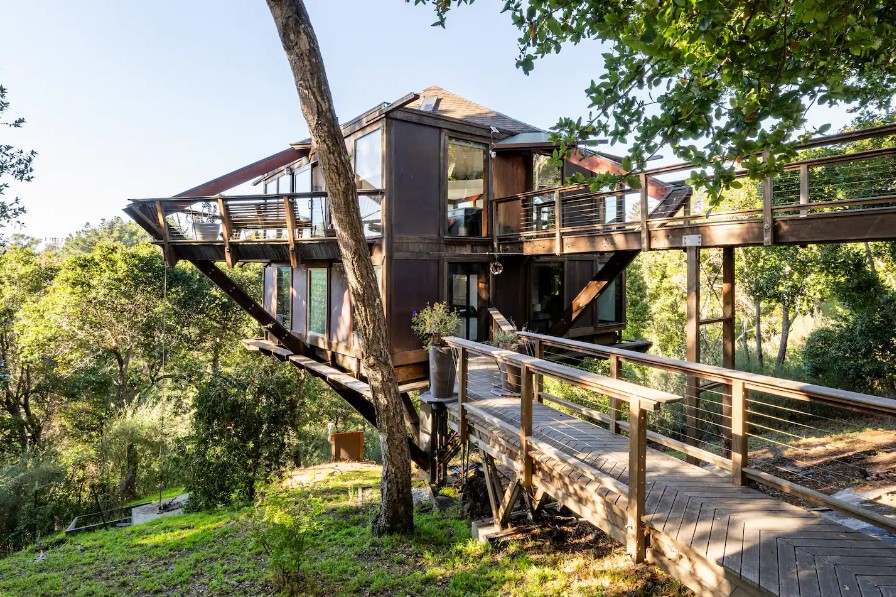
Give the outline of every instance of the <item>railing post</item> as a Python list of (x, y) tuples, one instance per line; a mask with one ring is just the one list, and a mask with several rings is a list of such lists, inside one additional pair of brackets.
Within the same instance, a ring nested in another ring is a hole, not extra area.
[(233, 225), (228, 208), (221, 195), (217, 195), (217, 203), (222, 222), (222, 227), (225, 256), (225, 260), (228, 266), (233, 267), (237, 259), (234, 253), (234, 248), (230, 244), (233, 234)]
[(467, 401), (468, 391), (468, 352), (466, 348), (461, 347), (459, 351), (459, 378), (458, 401), (459, 425), (459, 435), (461, 447), (467, 443), (467, 435), (468, 431), (467, 424), (467, 417), (465, 407)]
[(743, 381), (734, 379), (731, 385), (732, 419), (731, 417), (732, 436), (731, 463), (732, 483), (736, 485), (744, 485), (743, 469), (748, 465), (748, 431), (746, 402), (747, 398), (747, 392)]
[(561, 230), (563, 226), (562, 203), (560, 190), (558, 188), (554, 193), (555, 231), (555, 254), (560, 256), (563, 252), (562, 239)]
[[(609, 402), (610, 418), (609, 430), (614, 434), (618, 434), (620, 430), (618, 423), (620, 403), (619, 398), (611, 397)], [(616, 379), (620, 379), (620, 364), (618, 355), (612, 353), (609, 357), (609, 369), (610, 377)]]
[(529, 452), (529, 439), (532, 434), (533, 392), (533, 375), (531, 369), (526, 365), (522, 365), (521, 370), (521, 390), (520, 394), (521, 402), (520, 435), (520, 449), (522, 457), (523, 478), (522, 481), (524, 488), (529, 492), (532, 487), (532, 476), (533, 462)]
[[(762, 186), (763, 190), (763, 244), (767, 246), (774, 244), (774, 229), (772, 205), (773, 193), (773, 182), (771, 176), (765, 176)], [(769, 152), (764, 152), (764, 157), (767, 164), (769, 159)]]
[(649, 210), (648, 201), (648, 176), (643, 172), (640, 176), (641, 189), (640, 190), (640, 204), (641, 250), (646, 251), (650, 250), (650, 233), (648, 223)]
[(641, 407), (639, 399), (632, 396), (629, 401), (629, 446), (628, 519), (627, 523), (628, 529), (627, 552), (636, 564), (643, 562), (646, 556), (646, 537), (643, 519), (645, 512), (646, 484), (646, 410)]
[[(800, 167), (800, 205), (808, 205), (810, 200), (809, 191), (809, 173), (807, 164), (802, 164)], [(808, 213), (808, 208), (801, 208), (800, 213), (800, 217), (807, 217)]]
[[(534, 398), (539, 403), (543, 403), (542, 393), (543, 391), (543, 375), (539, 374), (534, 375)], [(544, 344), (540, 339), (536, 339), (534, 345), (534, 356), (540, 360), (544, 360)]]

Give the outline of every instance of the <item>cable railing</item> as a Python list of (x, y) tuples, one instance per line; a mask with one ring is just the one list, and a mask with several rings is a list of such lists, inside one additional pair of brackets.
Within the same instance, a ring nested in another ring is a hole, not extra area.
[[(327, 192), (308, 192), (260, 195), (185, 197), (138, 199), (131, 200), (156, 227), (161, 227), (171, 243), (195, 242), (200, 243), (279, 242), (293, 244), (297, 242), (335, 238), (330, 211), (329, 198)], [(365, 236), (370, 239), (381, 237), (383, 232), (382, 207), (385, 190), (358, 191), (358, 202)]]
[[(739, 485), (752, 481), (768, 487), (769, 491), (819, 505), (893, 533), (896, 529), (896, 511), (876, 501), (875, 482), (891, 479), (896, 461), (896, 400), (793, 381), (528, 332), (518, 332), (530, 345), (536, 357), (593, 373), (607, 375), (682, 396), (682, 400), (647, 415), (647, 439), (653, 446), (692, 463), (706, 463), (728, 472), (733, 483)], [(627, 411), (618, 401), (585, 393), (569, 385), (551, 382), (544, 386), (540, 398), (550, 404), (599, 422), (616, 433), (628, 430)]]
[[(628, 188), (593, 191), (586, 185), (548, 189), (495, 199), (496, 238), (500, 242), (529, 241), (580, 235), (605, 235), (641, 231), (642, 243), (649, 242), (648, 234), (662, 228), (710, 226), (735, 222), (763, 221), (763, 244), (774, 244), (775, 223), (800, 218), (827, 218), (869, 211), (896, 210), (896, 125), (880, 127), (814, 139), (797, 146), (799, 158), (785, 166), (782, 174), (755, 181), (746, 180), (746, 171), (737, 171), (745, 190), (728, 198), (719, 206), (710, 206), (697, 193), (674, 206), (674, 210), (661, 209), (662, 197), (648, 196), (649, 180), (668, 188), (681, 182), (672, 182), (697, 170), (693, 164), (677, 164), (649, 170), (640, 174), (641, 190)], [(879, 145), (869, 149), (865, 145)]]
[[(646, 512), (647, 484), (646, 462), (648, 433), (647, 426), (648, 413), (654, 413), (681, 400), (680, 396), (606, 375), (585, 371), (563, 364), (450, 336), (445, 342), (455, 350), (459, 379), (458, 424), (461, 446), (469, 441), (469, 418), (473, 417), (507, 433), (509, 438), (518, 439), (517, 461), (506, 463), (520, 474), (522, 487), (531, 494), (533, 487), (533, 476), (537, 476), (540, 487), (545, 488), (553, 482), (536, 460), (551, 458), (573, 468), (575, 473), (599, 485), (602, 492), (617, 494), (614, 503), (625, 498), (626, 525), (625, 538), (629, 554), (638, 562), (643, 561), (646, 550), (646, 532), (644, 517)], [(629, 456), (627, 474), (618, 478), (601, 470), (582, 453), (570, 452), (569, 447), (575, 448), (574, 435), (564, 437), (562, 428), (552, 429), (550, 435), (544, 432), (545, 421), (539, 421), (539, 431), (534, 433), (533, 418), (534, 401), (542, 402), (545, 396), (544, 387), (549, 382), (565, 383), (591, 395), (624, 404), (627, 421)], [(519, 401), (518, 417), (513, 421), (497, 416), (480, 402), (470, 401), (471, 394), (482, 395), (482, 391), (472, 388), (471, 368), (482, 369), (480, 356), (492, 360), (500, 371), (506, 383), (517, 384)], [(558, 489), (549, 489), (551, 495), (560, 495)]]

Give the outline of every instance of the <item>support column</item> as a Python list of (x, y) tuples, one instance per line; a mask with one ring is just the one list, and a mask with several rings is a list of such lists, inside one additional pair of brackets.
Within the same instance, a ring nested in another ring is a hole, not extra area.
[[(700, 360), (700, 248), (695, 246), (687, 247), (687, 290), (686, 313), (686, 360), (697, 364)], [(699, 429), (699, 417), (700, 399), (699, 378), (695, 376), (688, 376), (686, 382), (685, 408), (686, 428), (686, 440), (688, 444), (696, 446)], [(687, 461), (693, 464), (699, 464), (699, 460), (688, 456)]]
[[(722, 343), (722, 366), (731, 369), (735, 369), (735, 256), (733, 247), (724, 247), (722, 251), (722, 314), (723, 318)], [(722, 398), (722, 426), (724, 439), (723, 444), (723, 455), (727, 457), (731, 453), (732, 433), (732, 386), (725, 387)]]

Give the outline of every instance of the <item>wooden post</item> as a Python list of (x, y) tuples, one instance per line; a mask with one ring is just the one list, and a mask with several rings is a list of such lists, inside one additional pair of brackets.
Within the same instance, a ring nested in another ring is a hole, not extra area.
[(555, 232), (555, 255), (561, 255), (563, 251), (561, 229), (563, 226), (562, 203), (560, 190), (558, 189), (554, 191)]
[[(763, 182), (763, 242), (766, 247), (774, 243), (774, 227), (772, 207), (773, 191), (773, 182), (771, 176), (766, 176)], [(767, 163), (769, 158), (769, 153), (765, 151), (764, 156)]]
[[(611, 397), (609, 401), (610, 414), (609, 412), (610, 420), (609, 429), (612, 433), (617, 434), (621, 431), (618, 423), (620, 404), (619, 398)], [(609, 357), (609, 368), (610, 376), (615, 379), (620, 379), (620, 364), (618, 355), (612, 353)]]
[(650, 233), (648, 223), (649, 210), (648, 197), (648, 182), (647, 175), (643, 173), (640, 176), (641, 189), (640, 190), (640, 206), (641, 250), (646, 251), (650, 250)]
[(162, 204), (159, 200), (155, 202), (157, 220), (162, 235), (164, 260), (169, 267), (174, 267), (178, 260), (175, 256), (170, 241), (170, 230)]
[(461, 447), (468, 442), (467, 433), (467, 417), (465, 407), (468, 396), (468, 353), (466, 348), (461, 347), (459, 351), (459, 375), (458, 402), (459, 424), (459, 435)]
[[(687, 247), (687, 254), (686, 346), (686, 361), (700, 363), (700, 247)], [(685, 408), (687, 443), (696, 446), (699, 429), (698, 411), (700, 407), (699, 392), (699, 378), (693, 375), (688, 375), (686, 383)], [(689, 456), (686, 460), (692, 464), (699, 464), (698, 460)]]
[(230, 244), (233, 234), (233, 225), (229, 210), (221, 195), (217, 195), (217, 203), (222, 222), (223, 239), (225, 254), (225, 260), (228, 266), (233, 267), (237, 259), (234, 254), (234, 248)]
[(296, 221), (293, 206), (293, 201), (291, 197), (285, 195), (284, 200), (285, 217), (287, 228), (289, 257), (291, 268), (297, 268), (299, 263), (296, 244)]
[[(724, 247), (722, 251), (722, 278), (723, 282), (722, 295), (722, 311), (723, 317), (722, 328), (722, 366), (731, 369), (735, 369), (735, 256), (733, 247)], [(722, 400), (722, 426), (724, 439), (723, 454), (727, 456), (730, 452), (731, 446), (731, 386), (727, 386), (727, 393), (723, 393)]]
[[(800, 167), (800, 205), (808, 205), (810, 200), (809, 191), (809, 173), (807, 164), (802, 164)], [(801, 208), (800, 213), (800, 217), (807, 217), (808, 213), (808, 208)]]
[(520, 394), (521, 404), (520, 435), (520, 448), (522, 457), (523, 473), (523, 485), (527, 492), (531, 494), (533, 461), (529, 453), (529, 439), (532, 434), (533, 396), (533, 375), (528, 365), (522, 365), (521, 370), (521, 390)]
[(628, 533), (627, 550), (629, 555), (636, 564), (644, 561), (646, 556), (646, 538), (643, 517), (645, 513), (646, 487), (646, 433), (647, 429), (646, 410), (640, 406), (639, 398), (631, 397), (629, 403), (629, 459), (628, 508)]
[[(542, 393), (543, 391), (543, 375), (537, 373), (534, 377), (534, 394), (535, 400), (539, 403), (543, 403)], [(543, 343), (540, 339), (536, 339), (534, 345), (535, 357), (540, 360), (544, 360), (544, 347)]]
[(744, 485), (743, 469), (748, 465), (748, 449), (747, 398), (747, 392), (742, 380), (733, 380), (731, 385), (732, 415), (732, 438), (731, 463), (732, 483), (736, 485)]

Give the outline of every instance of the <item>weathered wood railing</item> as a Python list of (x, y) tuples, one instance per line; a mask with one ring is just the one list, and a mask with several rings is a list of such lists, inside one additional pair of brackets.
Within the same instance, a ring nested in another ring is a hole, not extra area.
[[(649, 388), (616, 378), (588, 372), (562, 364), (458, 338), (446, 338), (449, 345), (456, 350), (460, 384), (458, 402), (459, 432), (462, 443), (468, 441), (468, 419), (471, 414), (519, 436), (520, 447), (517, 467), (523, 488), (530, 492), (533, 487), (533, 453), (543, 453), (568, 464), (609, 489), (627, 497), (627, 544), (629, 553), (638, 563), (645, 558), (646, 538), (643, 519), (645, 513), (646, 483), (647, 413), (658, 411), (662, 406), (680, 401), (682, 397), (663, 391)], [(536, 393), (542, 398), (543, 392), (539, 389), (545, 378), (557, 380), (628, 405), (629, 461), (629, 483), (624, 484), (581, 461), (556, 449), (533, 434), (533, 403)], [(489, 357), (505, 367), (517, 367), (521, 373), (519, 428), (488, 413), (468, 401), (469, 360), (471, 354)]]
[[(736, 221), (762, 220), (762, 242), (767, 245), (774, 244), (775, 222), (791, 219), (850, 214), (860, 210), (896, 210), (896, 124), (847, 133), (816, 138), (795, 147), (805, 155), (785, 166), (783, 174), (758, 181), (757, 194), (738, 208), (710, 208), (695, 196), (668, 213), (650, 213), (660, 197), (648, 197), (647, 179), (659, 180), (663, 177), (686, 175), (697, 169), (692, 163), (675, 164), (641, 172), (641, 189), (625, 188), (593, 192), (585, 185), (540, 190), (495, 199), (496, 236), (499, 241), (537, 240), (554, 240), (555, 252), (560, 253), (564, 236), (609, 234), (641, 230), (643, 248), (649, 248), (649, 232), (668, 227), (721, 224)], [(869, 141), (881, 147), (861, 150), (851, 143)], [(828, 148), (831, 155), (813, 156), (821, 148)], [(736, 176), (746, 178), (747, 172), (739, 171)]]
[[(889, 418), (890, 428), (896, 428), (896, 400), (746, 372), (528, 332), (519, 334), (534, 344), (535, 354), (548, 360), (581, 363), (584, 357), (609, 362), (609, 371), (614, 378), (623, 378), (623, 365), (629, 365), (641, 382), (655, 372), (678, 374), (680, 378), (693, 377), (701, 382), (697, 394), (681, 404), (688, 425), (677, 434), (673, 425), (667, 424), (662, 433), (656, 430), (646, 431), (646, 438), (651, 442), (730, 471), (732, 483), (738, 485), (750, 480), (829, 508), (892, 532), (896, 531), (896, 520), (806, 486), (813, 478), (804, 470), (801, 484), (749, 465), (750, 440), (759, 445), (798, 450), (800, 442), (824, 436), (832, 432), (828, 427), (816, 428), (811, 424), (819, 420), (828, 425), (840, 419), (831, 412), (817, 413), (819, 407), (873, 416), (877, 422)], [(629, 430), (630, 422), (618, 420), (619, 409), (610, 398), (609, 412), (587, 407), (542, 391), (539, 398), (585, 417), (605, 423), (612, 431)], [(896, 445), (877, 447), (880, 452), (890, 453), (896, 451)], [(831, 458), (840, 466), (854, 466), (832, 454)], [(714, 392), (720, 399), (716, 403), (706, 396)], [(815, 450), (811, 455), (817, 460), (821, 457)]]

